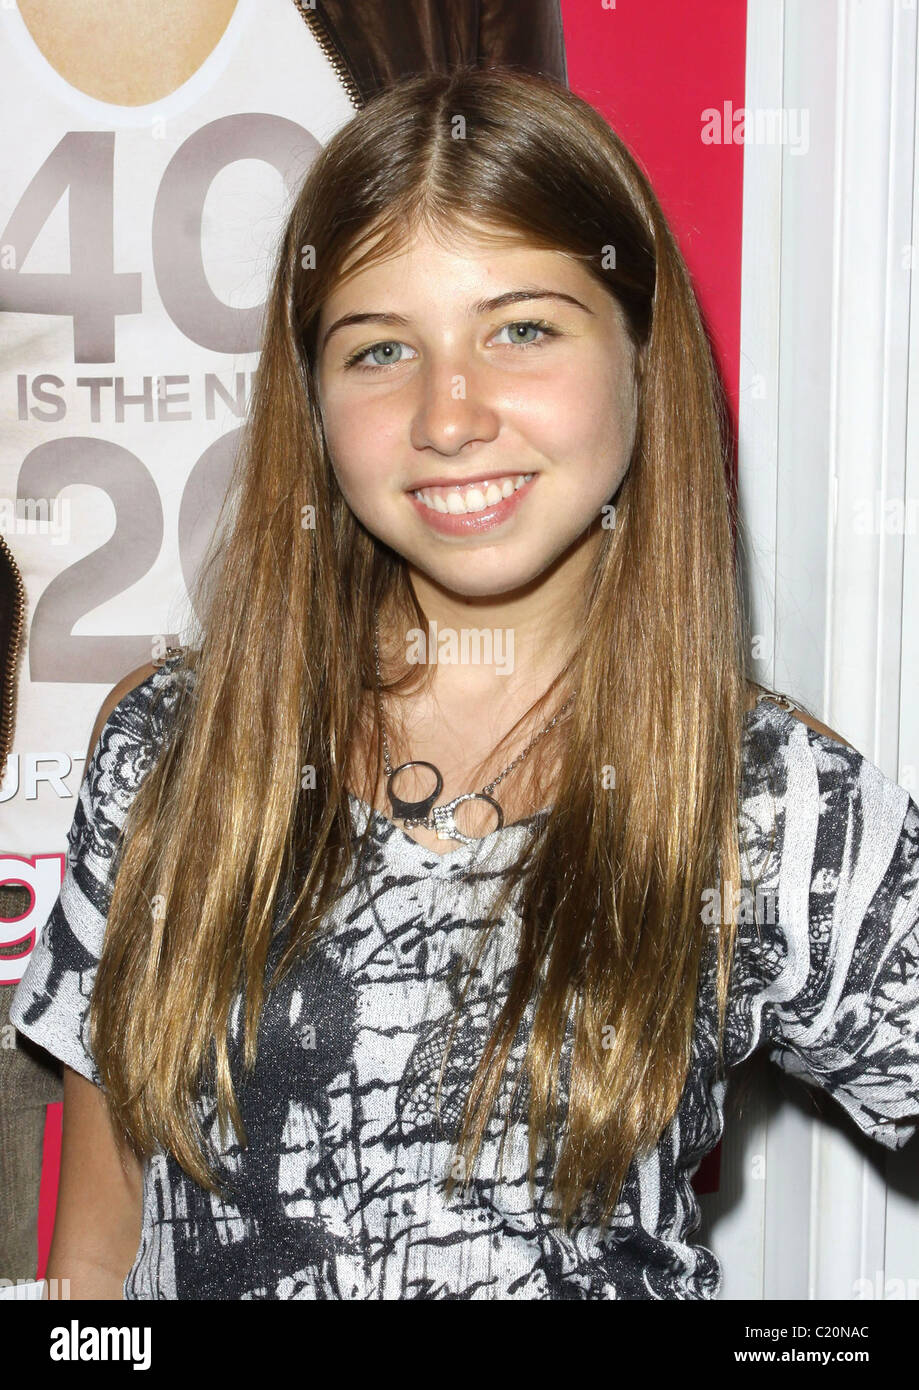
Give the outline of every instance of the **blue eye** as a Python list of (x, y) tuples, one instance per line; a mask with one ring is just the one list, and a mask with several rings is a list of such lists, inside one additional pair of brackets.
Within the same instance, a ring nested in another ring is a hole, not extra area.
[[(547, 324), (541, 321), (518, 321), (514, 323), (504, 325), (499, 331), (499, 335), (506, 332), (509, 336), (506, 340), (510, 345), (534, 346), (543, 341), (545, 337), (557, 336), (557, 332)], [(539, 334), (543, 337), (525, 336), (528, 334)]]
[(402, 352), (402, 345), (396, 342), (389, 342), (376, 345), (367, 351), (376, 365), (387, 365), (393, 362), (401, 360)]
[[(372, 370), (376, 367), (385, 367), (406, 360), (406, 351), (407, 345), (393, 340), (387, 340), (372, 345), (368, 348), (359, 350), (345, 361), (345, 367), (359, 366)], [(372, 359), (365, 362), (366, 357)]]

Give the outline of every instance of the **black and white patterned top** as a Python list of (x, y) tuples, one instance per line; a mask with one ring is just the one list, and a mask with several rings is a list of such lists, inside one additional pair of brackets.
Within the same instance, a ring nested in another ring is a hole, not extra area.
[[(250, 1144), (214, 1144), (232, 1178), (234, 1202), (226, 1206), (191, 1180), (168, 1153), (158, 1152), (145, 1164), (142, 1239), (124, 1286), (125, 1299), (712, 1299), (720, 1292), (721, 1270), (713, 1251), (690, 1241), (701, 1217), (690, 1179), (722, 1133), (725, 1082), (715, 1077), (714, 951), (699, 987), (691, 1070), (678, 1112), (652, 1155), (630, 1168), (612, 1223), (563, 1233), (528, 1195), (525, 1084), (520, 1085), (500, 1171), (496, 1155), (507, 1109), (498, 1107), (469, 1187), (444, 1200), (444, 1176), (470, 1071), (493, 1024), (513, 955), (513, 913), (490, 938), (469, 991), (443, 1076), (439, 1118), (434, 1091), (456, 1000), (485, 915), (483, 899), (544, 813), (440, 856), (352, 797), (354, 837), (373, 819), (368, 858), (312, 948), (265, 1002), (254, 1074), (237, 1090)], [(862, 1130), (890, 1149), (903, 1147), (919, 1125), (919, 806), (858, 752), (814, 731), (772, 702), (763, 699), (745, 718), (741, 826), (745, 868), (760, 885), (754, 913), (743, 906), (726, 1037), (726, 1061), (731, 1067), (762, 1046), (779, 1066), (832, 1094)], [(11, 1016), (17, 1028), (83, 1075), (101, 1084), (87, 1044), (87, 1014), (111, 890), (106, 878), (119, 827), (158, 745), (177, 687), (175, 658), (124, 697), (107, 722), (79, 791), (63, 885), (15, 997)], [(207, 1129), (215, 1106), (203, 1095), (197, 1109)], [(239, 999), (231, 1019), (231, 1041), (239, 1039)], [(511, 1082), (522, 1053), (512, 1051)]]

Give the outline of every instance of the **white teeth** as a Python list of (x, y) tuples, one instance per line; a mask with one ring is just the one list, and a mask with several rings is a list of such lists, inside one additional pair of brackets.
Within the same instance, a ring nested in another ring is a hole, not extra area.
[(509, 475), (502, 479), (491, 480), (486, 484), (469, 486), (465, 492), (451, 491), (444, 497), (441, 493), (433, 491), (428, 495), (418, 489), (413, 495), (431, 509), (444, 513), (457, 515), (480, 511), (505, 499), (532, 479), (534, 474)]

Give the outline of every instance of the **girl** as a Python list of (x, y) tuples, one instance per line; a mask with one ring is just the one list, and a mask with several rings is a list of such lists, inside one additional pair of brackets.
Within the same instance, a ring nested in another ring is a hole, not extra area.
[(61, 1197), (49, 1272), (128, 1299), (715, 1298), (721, 1283), (716, 1256), (688, 1240), (700, 1219), (690, 1179), (721, 1134), (727, 1070), (763, 1045), (783, 1067), (819, 1082), (883, 1145), (905, 1144), (919, 1115), (919, 807), (855, 751), (749, 681), (719, 393), (688, 275), (646, 177), (598, 113), (550, 81), (496, 70), (411, 79), (373, 101), (317, 157), (288, 220), (270, 298), (257, 389), (225, 514), (197, 595), (199, 638), (145, 675), (108, 716), (79, 796), (65, 881), (16, 997), (13, 1021), (68, 1064)]

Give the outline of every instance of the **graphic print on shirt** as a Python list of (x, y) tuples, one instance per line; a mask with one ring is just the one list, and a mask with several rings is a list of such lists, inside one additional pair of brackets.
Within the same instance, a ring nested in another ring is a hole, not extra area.
[[(513, 914), (489, 937), (469, 987), (435, 1110), (436, 1082), (457, 999), (498, 877), (529, 831), (515, 827), (454, 856), (429, 852), (376, 812), (359, 874), (312, 944), (264, 1004), (255, 1070), (238, 1090), (248, 1148), (229, 1140), (220, 1153), (234, 1188), (226, 1206), (196, 1185), (168, 1155), (156, 1154), (145, 1168), (142, 1244), (124, 1286), (126, 1298), (355, 1299), (712, 1299), (721, 1285), (715, 1253), (690, 1241), (701, 1219), (691, 1177), (722, 1132), (725, 1083), (715, 1069), (714, 942), (700, 980), (690, 1073), (676, 1115), (650, 1156), (632, 1164), (610, 1226), (559, 1231), (546, 1210), (543, 1167), (538, 1172), (535, 1208), (528, 1193), (524, 1081), (499, 1170), (497, 1149), (522, 1052), (517, 1044), (476, 1171), (446, 1201), (444, 1187), (460, 1105), (509, 981), (515, 946)], [(763, 700), (746, 720), (740, 824), (745, 871), (778, 905), (774, 917), (740, 926), (726, 1030), (728, 1068), (763, 1045), (782, 1067), (832, 1094), (862, 1129), (892, 1149), (908, 1141), (919, 1117), (919, 807), (871, 764)], [(70, 1065), (97, 1079), (84, 1030), (93, 967), (102, 946), (112, 844), (151, 752), (165, 740), (182, 661), (175, 657), (125, 698), (108, 721), (81, 791), (65, 882), (14, 1003), (12, 1021)], [(238, 1006), (231, 1017), (232, 1059), (240, 1048)], [(353, 802), (355, 844), (367, 809)], [(198, 1115), (212, 1126), (214, 1104), (202, 1097)], [(285, 939), (279, 932), (267, 968)]]

